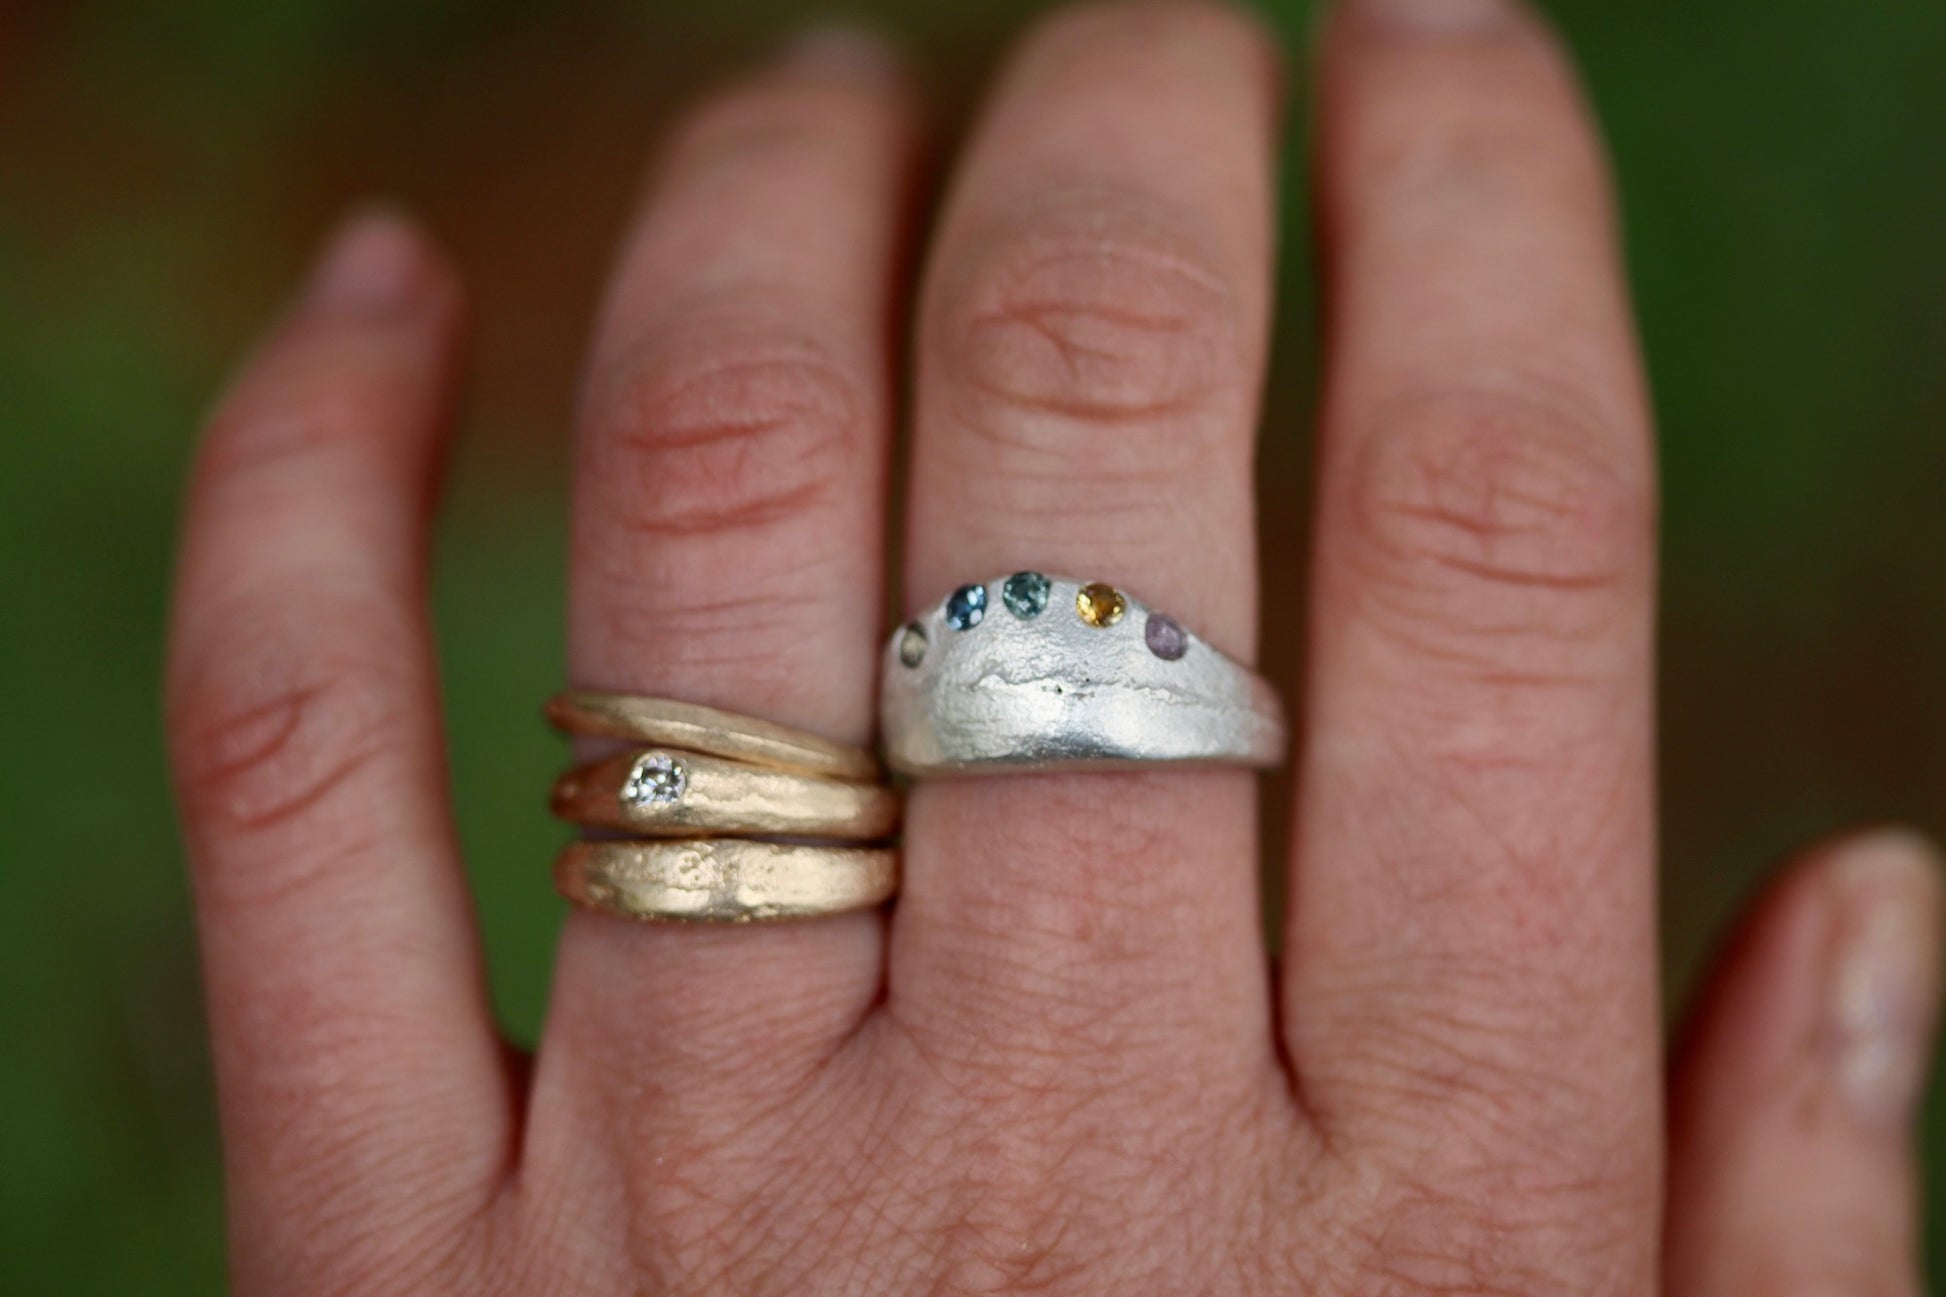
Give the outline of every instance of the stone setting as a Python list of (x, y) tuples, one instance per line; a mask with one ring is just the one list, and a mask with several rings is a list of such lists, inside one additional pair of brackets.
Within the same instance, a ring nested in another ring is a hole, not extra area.
[(978, 625), (984, 618), (987, 605), (987, 593), (984, 584), (968, 584), (960, 587), (947, 599), (944, 610), (944, 620), (949, 627), (957, 631), (967, 631)]
[(1176, 661), (1183, 657), (1189, 645), (1188, 632), (1172, 618), (1159, 613), (1151, 613), (1145, 622), (1144, 635), (1146, 645), (1157, 658), (1167, 661)]
[(1082, 586), (1076, 596), (1076, 612), (1085, 624), (1098, 628), (1112, 627), (1121, 621), (1127, 610), (1127, 599), (1117, 590), (1108, 584), (1096, 582)]
[(1021, 571), (1008, 577), (1001, 588), (1002, 600), (1008, 611), (1021, 620), (1031, 620), (1044, 611), (1050, 600), (1051, 582), (1044, 574), (1033, 571)]
[(928, 647), (928, 640), (923, 626), (917, 622), (912, 622), (905, 627), (900, 636), (898, 646), (898, 656), (902, 665), (909, 668), (915, 668), (923, 661)]
[(621, 802), (631, 806), (668, 805), (680, 802), (687, 789), (687, 769), (681, 761), (666, 753), (654, 752), (639, 758), (631, 769), (620, 793)]

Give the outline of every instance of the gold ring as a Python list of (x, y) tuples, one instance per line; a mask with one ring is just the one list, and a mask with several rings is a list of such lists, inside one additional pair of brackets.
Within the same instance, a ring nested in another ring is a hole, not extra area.
[(822, 838), (850, 843), (888, 838), (898, 826), (899, 796), (885, 786), (794, 774), (700, 754), (653, 749), (627, 753), (573, 769), (560, 776), (553, 787), (552, 810), (557, 817), (575, 823), (658, 838), (733, 836)]
[(567, 691), (549, 700), (544, 711), (551, 725), (570, 734), (616, 738), (706, 754), (775, 770), (870, 783), (880, 778), (880, 764), (866, 749), (839, 744), (809, 733), (757, 719), (694, 704), (656, 698), (587, 691)]
[(639, 920), (734, 923), (815, 917), (874, 906), (888, 900), (897, 889), (896, 854), (888, 849), (767, 843), (736, 838), (656, 842), (587, 841), (570, 844), (558, 856), (553, 874), (559, 892), (576, 905)]

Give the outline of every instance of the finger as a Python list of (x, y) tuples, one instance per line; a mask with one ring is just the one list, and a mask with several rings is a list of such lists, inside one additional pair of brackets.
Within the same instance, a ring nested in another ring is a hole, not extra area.
[[(1463, 1157), (1475, 1134), (1518, 1113), (1521, 1136), (1491, 1141), (1540, 1176), (1601, 1168), (1577, 1190), (1641, 1230), (1653, 1229), (1658, 1032), (1652, 901), (1651, 713), (1652, 477), (1648, 422), (1614, 242), (1601, 152), (1560, 50), (1520, 7), (1495, 0), (1352, 0), (1329, 25), (1321, 65), (1320, 182), (1332, 349), (1323, 422), (1304, 757), (1287, 934), (1285, 1027), (1306, 1102), (1325, 1125), (1377, 1135), (1417, 1159), (1427, 1109), (1451, 1116), (1439, 1147)], [(1423, 1161), (1414, 1174), (1435, 1183), (1443, 1170)]]
[(332, 1266), (361, 1217), (424, 1224), (484, 1187), (505, 1154), (511, 1102), (480, 974), (476, 937), (448, 818), (431, 642), (423, 607), (428, 517), (454, 375), (460, 309), (454, 279), (420, 237), (398, 219), (375, 215), (346, 228), (294, 312), (242, 374), (210, 426), (195, 471), (180, 562), (169, 674), (168, 727), (194, 881), (224, 1131), (240, 1287), (258, 1261)]
[(1926, 1072), (1939, 997), (1942, 881), (1932, 848), (1908, 834), (1887, 831), (1833, 844), (1800, 863), (1749, 918), (1714, 972), (1679, 1057), (1673, 1088), (1671, 1192), (1666, 1237), (1667, 1290), (1677, 1297), (1735, 1297), (1740, 1294), (1921, 1293), (1916, 1271), (1917, 1176), (1911, 1148), (1912, 1122)]
[[(884, 479), (891, 410), (897, 261), (909, 205), (917, 132), (904, 84), (886, 55), (861, 37), (826, 35), (704, 105), (677, 130), (623, 252), (594, 343), (575, 468), (569, 660), (577, 686), (665, 696), (758, 716), (856, 744), (869, 738), (883, 586)], [(564, 932), (539, 1081), (543, 1101), (553, 1086), (641, 1089), (645, 1076), (708, 1107), (736, 1083), (785, 1087), (845, 1037), (877, 993), (882, 920), (870, 912), (807, 923), (715, 930), (652, 927), (576, 912)], [(682, 1099), (671, 1098), (668, 1119), (682, 1121)]]
[[(960, 584), (1022, 569), (1115, 582), (1244, 660), (1252, 653), (1256, 619), (1251, 464), (1271, 276), (1271, 163), (1275, 113), (1274, 58), (1260, 30), (1230, 10), (1199, 4), (1081, 7), (1045, 22), (1014, 56), (972, 140), (951, 194), (923, 293), (906, 589), (911, 608), (934, 603)], [(1265, 988), (1255, 895), (1254, 781), (1244, 772), (1163, 772), (933, 780), (913, 792), (907, 822), (905, 887), (895, 922), (890, 1010), (936, 1046), (1017, 1064), (1026, 1056), (1096, 1070), (1097, 1052), (1050, 1048), (1050, 1040), (1080, 1025), (1177, 1053), (1217, 1038), (1219, 1048), (1191, 1053), (1232, 1071), (1239, 1051), (1265, 1055)]]

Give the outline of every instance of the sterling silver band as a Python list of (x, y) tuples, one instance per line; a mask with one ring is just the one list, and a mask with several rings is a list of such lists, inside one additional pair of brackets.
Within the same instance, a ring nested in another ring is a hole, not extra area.
[(1284, 759), (1286, 732), (1279, 701), (1267, 682), (1162, 615), (1108, 585), (1022, 572), (958, 588), (946, 600), (893, 633), (882, 666), (880, 720), (890, 766), (904, 774), (1002, 773), (1051, 767), (1115, 770), (1158, 762), (1272, 767)]

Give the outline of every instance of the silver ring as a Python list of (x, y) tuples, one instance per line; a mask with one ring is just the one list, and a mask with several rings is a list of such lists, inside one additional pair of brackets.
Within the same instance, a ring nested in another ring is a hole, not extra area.
[(934, 608), (892, 633), (881, 675), (880, 720), (890, 766), (907, 775), (1016, 772), (1050, 767), (1118, 769), (1160, 762), (1264, 767), (1281, 763), (1287, 745), (1280, 700), (1265, 680), (1204, 642), (1174, 620), (1109, 585), (1020, 571), (1007, 577), (961, 586)]

